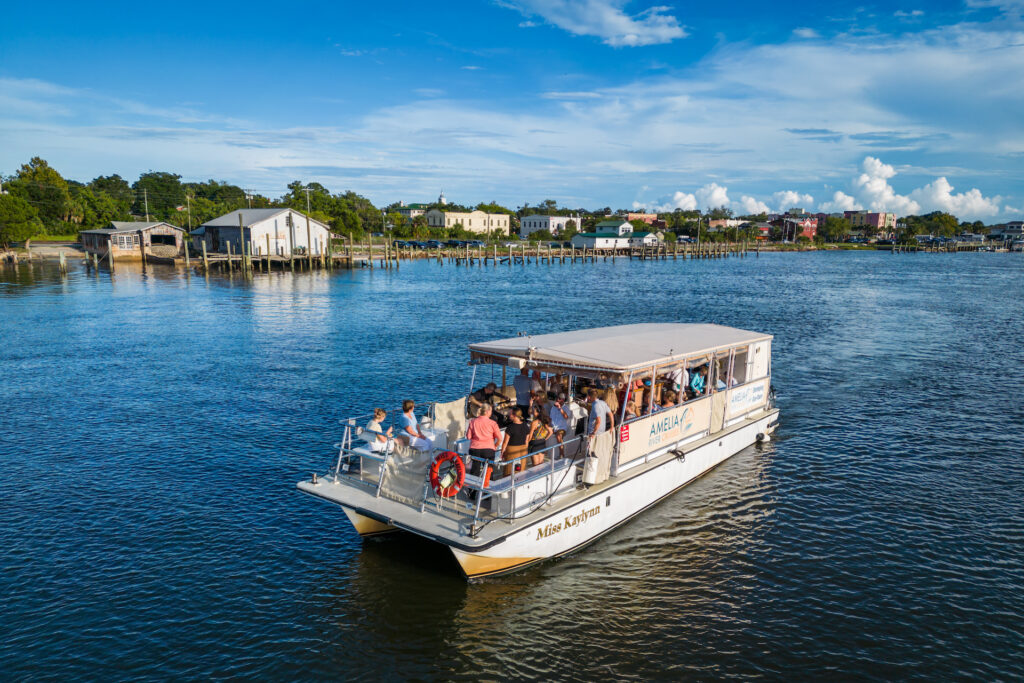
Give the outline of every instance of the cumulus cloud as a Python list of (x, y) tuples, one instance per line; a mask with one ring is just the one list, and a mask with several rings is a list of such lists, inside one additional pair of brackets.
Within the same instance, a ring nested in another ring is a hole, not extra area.
[(820, 37), (820, 35), (815, 29), (807, 27), (801, 27), (793, 30), (794, 35), (800, 38), (811, 39)]
[(776, 205), (780, 212), (794, 207), (809, 208), (814, 205), (814, 198), (809, 194), (805, 194), (790, 190), (786, 190), (773, 193), (773, 197)]
[(537, 16), (554, 25), (575, 35), (595, 36), (612, 47), (632, 47), (667, 43), (687, 35), (677, 18), (670, 13), (671, 7), (653, 6), (635, 15), (629, 15), (623, 10), (628, 0), (503, 0), (498, 3), (517, 10), (528, 17)]
[[(951, 183), (943, 176), (906, 194), (899, 194), (889, 181), (897, 175), (895, 167), (875, 157), (867, 156), (862, 163), (862, 171), (852, 182), (854, 196), (836, 190), (831, 201), (823, 202), (820, 207), (824, 211), (832, 212), (867, 209), (873, 211), (893, 212), (901, 216), (931, 212), (936, 210), (948, 212), (964, 219), (976, 219), (997, 216), (1000, 212), (1001, 196), (986, 197), (977, 187), (964, 192), (956, 193)], [(1004, 211), (1009, 214), (1009, 207)]]
[(892, 212), (902, 215), (917, 214), (920, 210), (920, 205), (909, 197), (897, 194), (888, 180), (897, 174), (894, 167), (884, 163), (878, 158), (867, 156), (862, 163), (863, 171), (855, 181), (854, 185), (865, 202), (872, 210)]
[(738, 213), (742, 215), (754, 215), (771, 213), (770, 207), (765, 203), (753, 197), (744, 194), (739, 201), (739, 209)]
[(975, 188), (962, 193), (953, 193), (953, 187), (945, 177), (941, 177), (932, 182), (911, 192), (910, 196), (923, 206), (948, 212), (959, 217), (968, 217), (975, 218), (997, 216), (1000, 212), (1000, 203), (1002, 198), (998, 196), (989, 198), (982, 195), (981, 191)]
[(727, 188), (716, 183), (712, 182), (700, 188), (695, 194), (699, 207), (704, 208), (715, 208), (723, 206), (729, 206), (731, 202), (728, 196)]
[(827, 201), (822, 203), (819, 208), (824, 212), (837, 212), (861, 210), (863, 206), (857, 202), (855, 198), (841, 191), (836, 191), (831, 201)]

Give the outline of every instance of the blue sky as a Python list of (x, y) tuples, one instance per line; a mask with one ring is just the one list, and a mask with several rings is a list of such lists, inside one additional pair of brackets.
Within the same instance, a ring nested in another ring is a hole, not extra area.
[(335, 191), (351, 189), (379, 203), (432, 200), (441, 189), (461, 204), (495, 200), (513, 207), (552, 198), (571, 207), (702, 208), (727, 204), (740, 213), (797, 206), (828, 211), (857, 208), (913, 213), (940, 209), (987, 222), (1024, 217), (1024, 0), (910, 3), (735, 2), (667, 5), (619, 0), (467, 0), (443, 3), (174, 4), (103, 3), (99, 9), (79, 2), (5, 7), (0, 54), (0, 173), (9, 174), (32, 156), (41, 155), (68, 177), (81, 180), (116, 172), (131, 180), (147, 169), (178, 172), (187, 180), (220, 179), (278, 197), (290, 180), (318, 181)]

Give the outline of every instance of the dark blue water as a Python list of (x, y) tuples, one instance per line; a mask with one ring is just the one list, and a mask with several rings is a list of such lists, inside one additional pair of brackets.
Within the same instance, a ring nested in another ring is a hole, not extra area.
[[(1024, 258), (1017, 254), (802, 253), (699, 262), (631, 262), (476, 268), (420, 263), (389, 271), (259, 275), (251, 282), (162, 270), (59, 274), (41, 266), (0, 269), (0, 678), (406, 678), (706, 679), (710, 678), (1021, 679), (1024, 673)], [(751, 447), (664, 503), (574, 556), (502, 578), (467, 584), (446, 551), (410, 536), (360, 542), (339, 509), (296, 493), (294, 483), (330, 463), (339, 417), (407, 397), (452, 397), (467, 390), (466, 343), (517, 334), (642, 321), (708, 321), (774, 333), (774, 380), (783, 417), (777, 440), (765, 448)]]

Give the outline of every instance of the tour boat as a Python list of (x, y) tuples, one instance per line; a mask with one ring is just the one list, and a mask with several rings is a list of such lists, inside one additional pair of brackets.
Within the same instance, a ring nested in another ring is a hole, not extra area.
[[(499, 451), (492, 460), (469, 455), (466, 425), (477, 405), (468, 397), (422, 405), (416, 418), (427, 442), (413, 449), (395, 433), (381, 438), (364, 428), (370, 416), (343, 419), (344, 433), (330, 471), (297, 483), (300, 491), (341, 506), (356, 531), (363, 537), (404, 530), (448, 546), (468, 578), (502, 574), (575, 551), (621, 525), (755, 442), (768, 440), (779, 420), (771, 385), (771, 335), (712, 324), (634, 324), (497, 340), (469, 345), (473, 392), (479, 368), (487, 365), (508, 406), (517, 403), (512, 376), (538, 371), (551, 396), (566, 392), (567, 431), (560, 444), (554, 436), (544, 442), (544, 447), (514, 461), (503, 460)], [(590, 434), (587, 407), (575, 396), (581, 387), (619, 389), (613, 428)], [(479, 460), (477, 476), (470, 474), (473, 459)], [(499, 396), (496, 413), (504, 409)]]

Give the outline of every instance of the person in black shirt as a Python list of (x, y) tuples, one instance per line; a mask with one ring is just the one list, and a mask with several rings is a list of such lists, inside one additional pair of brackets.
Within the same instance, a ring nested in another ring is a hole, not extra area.
[[(530, 431), (529, 425), (524, 422), (522, 409), (517, 406), (510, 413), (511, 423), (507, 426), (502, 448), (502, 459), (507, 461), (527, 455), (527, 441)], [(513, 464), (505, 465), (504, 476), (511, 476), (513, 469)], [(520, 469), (522, 460), (514, 466)]]

